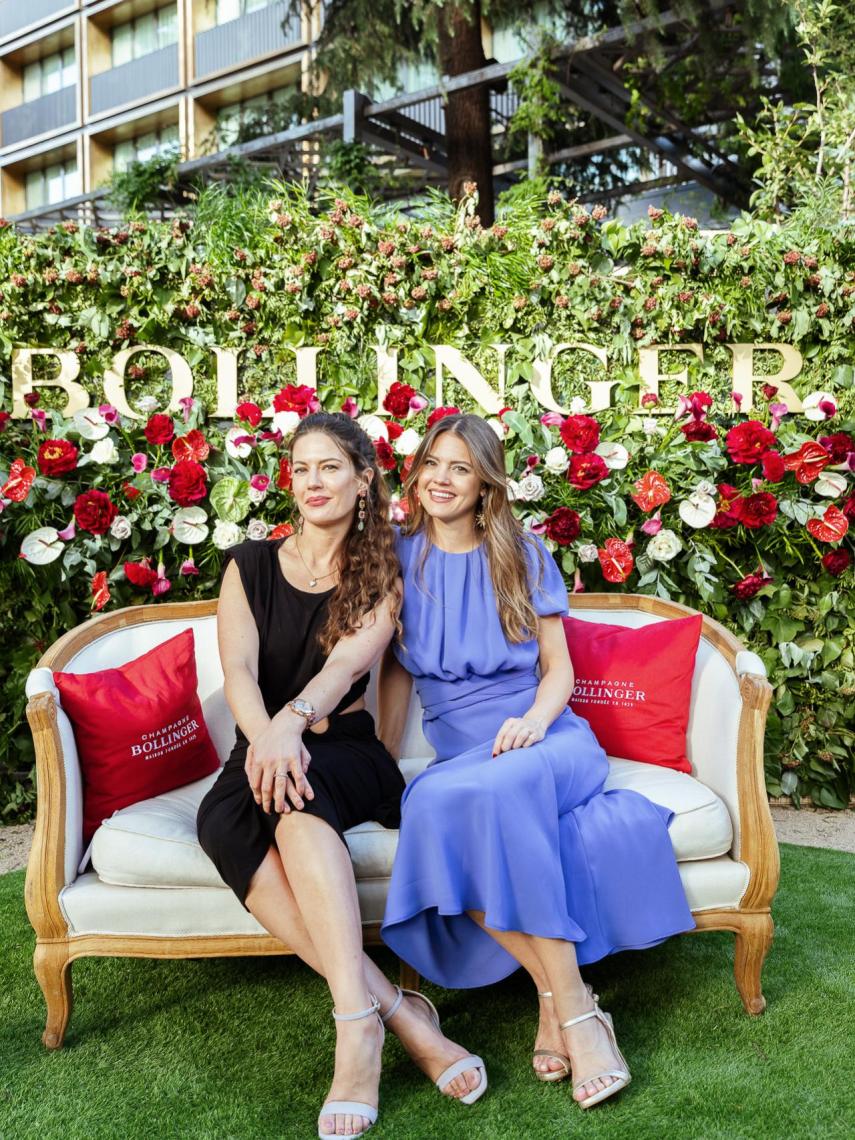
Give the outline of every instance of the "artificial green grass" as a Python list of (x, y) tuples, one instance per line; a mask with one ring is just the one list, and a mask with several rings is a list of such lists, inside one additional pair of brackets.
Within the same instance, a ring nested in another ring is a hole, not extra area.
[[(371, 1140), (586, 1137), (634, 1140), (767, 1140), (850, 1137), (855, 1133), (855, 1004), (854, 855), (784, 846), (782, 886), (774, 909), (778, 932), (763, 975), (769, 1011), (757, 1020), (744, 1015), (732, 978), (733, 936), (719, 933), (677, 938), (653, 950), (616, 956), (585, 971), (615, 1018), (618, 1036), (633, 1073), (633, 1084), (613, 1101), (583, 1113), (571, 1100), (569, 1084), (542, 1085), (530, 1074), (529, 1061), (536, 1015), (533, 989), (522, 973), (491, 989), (451, 992), (425, 987), (439, 1006), (446, 1032), (486, 1058), (491, 1089), (472, 1109), (446, 1101), (409, 1062), (392, 1036), (386, 1040), (380, 1117)], [(198, 1138), (246, 1140), (311, 1137), (331, 1074), (334, 1033), (325, 985), (296, 959), (232, 959), (175, 962), (92, 958), (73, 965), (76, 1003), (64, 1049), (50, 1054), (40, 1045), (44, 1006), (29, 964), (33, 939), (22, 904), (23, 873), (0, 877), (0, 1137), (4, 1140)], [(396, 967), (390, 954), (378, 954), (389, 973)]]

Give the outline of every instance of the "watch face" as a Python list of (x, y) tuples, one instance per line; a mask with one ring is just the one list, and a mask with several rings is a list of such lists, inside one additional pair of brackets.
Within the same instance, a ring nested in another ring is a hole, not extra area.
[(290, 703), (295, 712), (308, 717), (314, 716), (314, 708), (311, 703), (303, 699), (297, 698), (290, 702)]

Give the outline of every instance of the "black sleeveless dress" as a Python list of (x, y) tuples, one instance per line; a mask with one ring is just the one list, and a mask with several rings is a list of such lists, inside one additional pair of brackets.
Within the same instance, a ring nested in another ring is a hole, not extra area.
[[(340, 713), (365, 693), (369, 678), (367, 673), (358, 679), (329, 716), (329, 728), (321, 734), (307, 730), (303, 738), (312, 760), (307, 774), (315, 795), (302, 810), (327, 822), (343, 839), (345, 830), (371, 819), (393, 829), (400, 824), (400, 801), (405, 785), (397, 764), (375, 734), (373, 717), (365, 710), (344, 714)], [(228, 550), (225, 566), (234, 560), (259, 633), (258, 683), (267, 712), (272, 717), (320, 671), (326, 660), (316, 640), (325, 620), (332, 589), (318, 595), (296, 589), (282, 574), (278, 554), (281, 542), (249, 541)], [(266, 813), (254, 799), (244, 768), (249, 743), (238, 726), (235, 744), (222, 772), (201, 803), (197, 817), (198, 839), (223, 879), (244, 905), (251, 880), (272, 845), (280, 816), (273, 811)]]

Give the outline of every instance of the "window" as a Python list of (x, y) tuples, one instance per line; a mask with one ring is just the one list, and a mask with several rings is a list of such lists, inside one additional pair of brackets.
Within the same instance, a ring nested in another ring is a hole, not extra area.
[(112, 29), (112, 66), (117, 67), (177, 42), (178, 36), (177, 5), (171, 5), (152, 12), (148, 13), (124, 24), (118, 25)]
[(23, 83), (23, 102), (29, 102), (76, 83), (76, 70), (74, 48), (70, 46), (60, 52), (53, 53), (25, 66), (22, 73)]
[(216, 23), (220, 25), (250, 13), (268, 6), (277, 0), (217, 0), (216, 7)]
[(281, 97), (292, 91), (291, 87), (283, 87), (220, 108), (217, 113), (216, 137), (219, 148), (225, 148), (235, 143), (240, 136), (242, 141), (283, 130), (294, 124), (296, 117), (286, 109), (285, 102)]
[(180, 147), (179, 130), (178, 125), (172, 125), (141, 134), (132, 139), (119, 142), (114, 149), (113, 166), (115, 171), (126, 171), (133, 161), (146, 161), (155, 156), (171, 150), (177, 153)]
[(61, 202), (81, 194), (81, 185), (76, 160), (70, 159), (64, 162), (56, 163), (40, 169), (31, 171), (26, 175), (25, 190), (26, 209), (30, 210), (46, 205)]

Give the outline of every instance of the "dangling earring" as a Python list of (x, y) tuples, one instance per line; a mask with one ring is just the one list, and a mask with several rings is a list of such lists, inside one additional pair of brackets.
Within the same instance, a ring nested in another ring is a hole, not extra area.
[(296, 533), (301, 536), (303, 529), (303, 522), (304, 522), (302, 514), (298, 514), (296, 525)]
[(485, 530), (486, 524), (484, 509), (484, 504), (485, 492), (482, 492), (480, 498), (480, 504), (475, 516), (475, 523), (477, 528), (481, 530)]
[(365, 492), (362, 492), (358, 502), (358, 518), (357, 529), (360, 533), (365, 529), (366, 508), (367, 504), (365, 496)]

